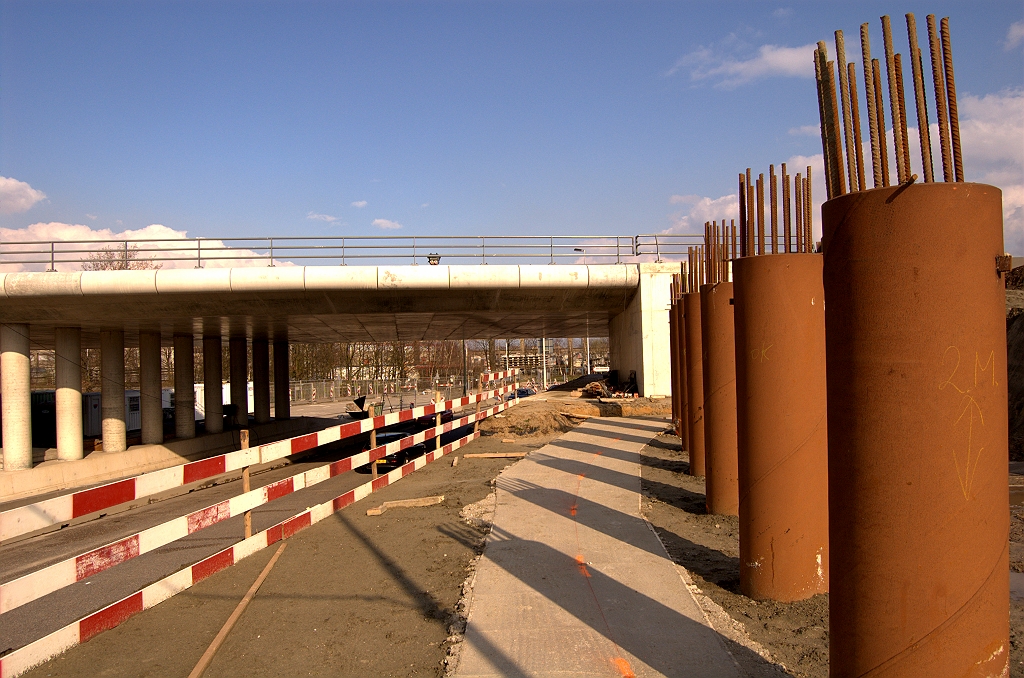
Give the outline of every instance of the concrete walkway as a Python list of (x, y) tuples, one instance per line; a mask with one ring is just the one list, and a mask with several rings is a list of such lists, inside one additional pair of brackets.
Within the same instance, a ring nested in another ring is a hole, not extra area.
[(640, 515), (640, 449), (666, 427), (663, 421), (619, 418), (593, 419), (534, 453), (499, 476), (493, 528), (478, 567), (458, 676), (639, 676), (735, 677), (739, 673), (722, 637), (707, 625), (705, 618), (658, 539)]

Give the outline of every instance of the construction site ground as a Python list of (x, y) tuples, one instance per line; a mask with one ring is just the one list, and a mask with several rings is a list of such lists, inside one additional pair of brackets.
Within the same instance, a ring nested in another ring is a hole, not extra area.
[[(624, 416), (667, 416), (668, 401), (639, 399), (609, 404), (581, 400), (566, 393), (538, 395), (481, 426), (486, 435), (457, 452), (458, 466), (447, 456), (287, 540), (279, 561), (215, 657), (205, 676), (445, 676), (449, 655), (465, 627), (464, 591), (489, 529), (486, 507), (496, 476), (516, 459), (464, 458), (467, 453), (528, 452), (541, 447), (607, 406)], [(755, 602), (741, 595), (738, 588), (738, 544), (736, 519), (705, 514), (703, 480), (687, 476), (688, 458), (675, 437), (665, 433), (642, 450), (643, 510), (674, 561), (688, 570), (696, 588), (696, 598), (717, 632), (770, 659), (740, 667), (749, 676), (828, 676), (828, 596), (791, 604)], [(26, 674), (30, 676), (186, 676), (276, 550), (276, 546), (255, 555)], [(1011, 598), (1011, 675), (1024, 675), (1024, 603)], [(1017, 505), (1011, 511), (1011, 571), (1024, 572), (1024, 507)], [(390, 510), (380, 516), (366, 516), (366, 510), (385, 501), (444, 494), (444, 503), (430, 507)]]

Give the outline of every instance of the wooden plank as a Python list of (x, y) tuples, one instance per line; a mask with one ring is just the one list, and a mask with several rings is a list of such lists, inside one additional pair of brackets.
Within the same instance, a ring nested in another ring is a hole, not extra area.
[(390, 501), (385, 502), (380, 506), (366, 510), (366, 515), (371, 516), (376, 516), (382, 514), (391, 508), (401, 508), (424, 507), (443, 503), (444, 495), (419, 498)]
[(471, 453), (465, 454), (462, 456), (469, 458), (522, 458), (527, 456), (528, 452), (510, 452), (506, 453)]

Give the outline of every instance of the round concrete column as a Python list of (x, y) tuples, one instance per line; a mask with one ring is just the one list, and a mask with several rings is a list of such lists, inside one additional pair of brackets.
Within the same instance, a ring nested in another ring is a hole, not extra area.
[(189, 335), (176, 335), (173, 340), (174, 348), (175, 416), (175, 427), (176, 437), (180, 439), (195, 438), (195, 406), (194, 383), (194, 350), (193, 337)]
[(255, 422), (259, 424), (267, 423), (271, 420), (270, 409), (270, 379), (269, 346), (267, 338), (253, 338), (252, 343), (252, 365), (254, 388), (254, 412)]
[(142, 435), (142, 444), (161, 444), (163, 440), (163, 419), (161, 365), (161, 336), (159, 331), (146, 331), (139, 334), (140, 384), (140, 400)]
[(222, 343), (221, 336), (203, 336), (204, 395), (205, 427), (206, 433), (219, 433), (223, 431), (224, 420), (223, 413), (222, 380)]
[(2, 422), (4, 470), (9, 471), (28, 469), (32, 466), (30, 363), (29, 354), (29, 328), (27, 324), (2, 324), (0, 328), (0, 385), (2, 389)]
[(239, 427), (244, 428), (248, 425), (248, 414), (247, 341), (245, 337), (233, 337), (229, 339), (230, 365), (230, 385), (231, 403), (237, 407), (234, 424)]
[(102, 330), (101, 334), (101, 395), (102, 443), (104, 452), (120, 452), (126, 449), (125, 395), (124, 378), (124, 330)]
[(274, 360), (275, 418), (281, 420), (290, 419), (290, 378), (289, 355), (289, 345), (287, 340), (275, 340), (273, 344)]
[(55, 328), (55, 372), (57, 453), (60, 460), (77, 460), (84, 458), (83, 439), (81, 355), (81, 330), (77, 328)]

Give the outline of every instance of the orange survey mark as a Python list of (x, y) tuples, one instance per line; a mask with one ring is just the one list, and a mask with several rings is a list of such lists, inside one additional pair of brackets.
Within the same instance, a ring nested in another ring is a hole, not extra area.
[(586, 563), (582, 554), (576, 556), (576, 560), (577, 566), (583, 576), (590, 578), (591, 576), (587, 568)]
[(632, 670), (627, 660), (621, 657), (616, 657), (611, 660), (613, 665), (619, 672), (623, 678), (636, 678), (635, 674)]

